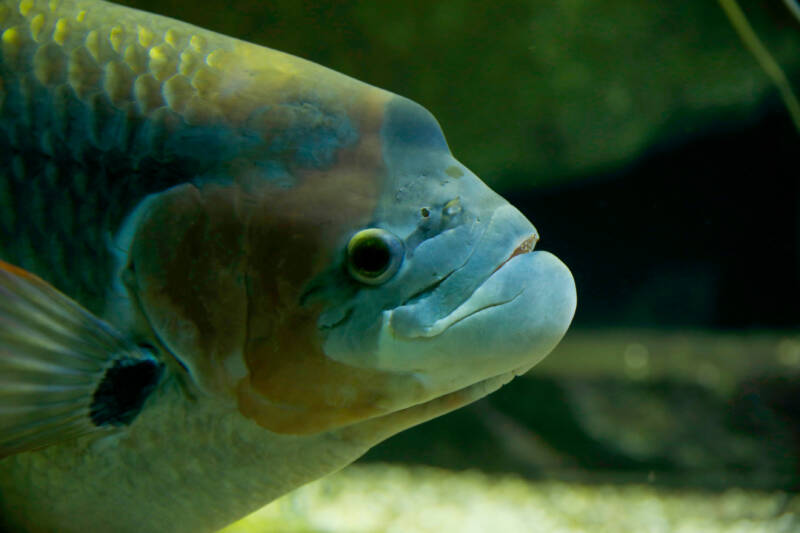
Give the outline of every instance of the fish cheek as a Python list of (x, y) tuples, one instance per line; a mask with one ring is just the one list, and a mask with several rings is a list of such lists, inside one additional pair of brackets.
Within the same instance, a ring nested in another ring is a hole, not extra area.
[(190, 185), (182, 185), (161, 193), (143, 217), (137, 229), (131, 251), (130, 267), (133, 271), (134, 293), (139, 306), (156, 335), (169, 350), (189, 371), (194, 381), (207, 392), (229, 394), (239, 375), (231, 368), (241, 367), (241, 348), (245, 337), (247, 308), (244, 268), (245, 263), (244, 240), (245, 231), (236, 211), (233, 187), (211, 187), (200, 190)]
[(342, 426), (386, 412), (387, 383), (392, 377), (380, 372), (350, 367), (328, 359), (317, 343), (305, 342), (317, 336), (314, 321), (299, 323), (293, 320), (286, 324), (293, 327), (272, 338), (251, 339), (246, 348), (247, 359), (250, 370), (249, 379), (243, 380), (239, 387), (239, 407), (243, 414), (273, 432), (288, 434), (311, 434)]
[(341, 259), (343, 237), (365, 224), (374, 211), (378, 193), (375, 166), (364, 170), (341, 153), (336, 168), (329, 172), (297, 173), (297, 186), (285, 191), (274, 190), (262, 195), (264, 204), (255, 209), (249, 225), (247, 286), (249, 298), (248, 315), (248, 337), (244, 352), (249, 374), (238, 386), (239, 408), (244, 414), (271, 431), (294, 434), (316, 433), (379, 414), (385, 411), (394, 377), (377, 371), (351, 367), (329, 359), (323, 351), (318, 322), (323, 304), (302, 305), (302, 297), (310, 282)]
[(261, 334), (252, 334), (245, 347), (245, 356), (249, 372), (248, 378), (241, 381), (238, 389), (239, 409), (246, 416), (273, 432), (287, 434), (313, 434), (344, 426), (395, 410), (397, 402), (404, 402), (406, 396), (420, 393), (418, 384), (406, 376), (365, 368), (354, 367), (334, 361), (325, 355), (317, 325), (318, 310), (302, 308), (280, 318), (275, 327), (267, 329), (251, 316), (250, 326)]

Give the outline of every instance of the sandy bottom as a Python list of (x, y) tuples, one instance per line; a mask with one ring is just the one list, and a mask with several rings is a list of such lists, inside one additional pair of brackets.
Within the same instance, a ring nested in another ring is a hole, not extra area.
[(341, 472), (310, 484), (225, 529), (224, 533), (264, 532), (283, 533), (451, 533), (523, 533), (539, 532), (554, 533), (793, 533), (800, 532), (800, 496), (777, 492), (760, 492), (733, 488), (722, 492), (666, 489), (645, 485), (586, 485), (551, 481), (532, 482), (511, 476), (492, 476), (477, 472), (452, 472), (433, 468), (378, 465), (354, 465)]

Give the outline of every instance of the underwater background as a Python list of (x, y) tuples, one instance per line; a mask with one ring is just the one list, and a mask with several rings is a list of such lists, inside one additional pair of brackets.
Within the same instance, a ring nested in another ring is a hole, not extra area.
[[(419, 102), (437, 115), (455, 156), (531, 218), (543, 237), (539, 247), (554, 252), (572, 269), (579, 291), (575, 323), (560, 346), (539, 366), (481, 402), (405, 432), (374, 448), (355, 466), (286, 497), (227, 531), (366, 532), (389, 531), (679, 531), (800, 532), (800, 251), (800, 136), (769, 78), (743, 44), (717, 2), (684, 0), (659, 3), (625, 0), (499, 1), (362, 1), (236, 0), (192, 3), (185, 0), (119, 1), (303, 57)], [(740, 1), (743, 12), (795, 87), (800, 87), (800, 26), (781, 1)]]

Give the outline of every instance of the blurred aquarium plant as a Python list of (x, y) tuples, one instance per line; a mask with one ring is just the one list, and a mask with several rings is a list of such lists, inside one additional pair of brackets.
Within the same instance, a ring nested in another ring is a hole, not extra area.
[[(738, 4), (735, 0), (719, 0), (720, 5), (730, 20), (732, 25), (739, 35), (744, 45), (749, 49), (764, 71), (772, 80), (779, 92), (796, 128), (800, 131), (800, 104), (785, 74), (779, 64), (775, 60), (754, 31)], [(793, 0), (784, 0), (784, 4), (793, 16), (800, 22), (800, 6)]]
[[(227, 531), (576, 531), (666, 531), (791, 532), (800, 530), (800, 305), (800, 188), (792, 90), (800, 76), (800, 28), (794, 2), (741, 0), (730, 25), (730, 3), (681, 0), (665, 3), (628, 0), (542, 2), (518, 0), (491, 3), (460, 0), (432, 3), (421, 0), (353, 1), (242, 0), (213, 5), (175, 0), (125, 0), (129, 4), (292, 53), (417, 100), (438, 116), (454, 154), (536, 221), (546, 245), (571, 265), (581, 294), (574, 330), (541, 366), (485, 401), (401, 434), (371, 451), (360, 464), (289, 495)], [(753, 35), (770, 54), (751, 56)], [(774, 89), (775, 68), (779, 64), (782, 78)]]

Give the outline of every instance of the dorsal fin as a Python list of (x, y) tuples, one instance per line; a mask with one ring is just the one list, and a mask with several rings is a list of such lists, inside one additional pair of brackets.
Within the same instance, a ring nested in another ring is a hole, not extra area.
[(158, 383), (163, 367), (146, 348), (137, 347), (109, 324), (98, 318), (39, 278), (10, 264), (0, 261), (0, 457), (19, 452), (42, 447), (85, 434), (109, 429), (130, 423), (142, 407), (145, 399)]

